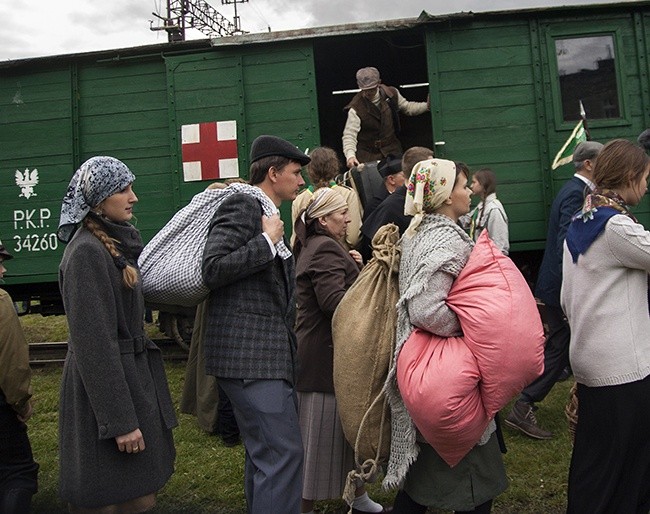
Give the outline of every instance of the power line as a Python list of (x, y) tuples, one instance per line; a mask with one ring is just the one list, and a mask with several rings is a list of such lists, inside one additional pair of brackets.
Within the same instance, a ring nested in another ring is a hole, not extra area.
[(235, 30), (239, 33), (241, 33), (241, 25), (240, 18), (237, 13), (237, 3), (246, 3), (250, 0), (221, 0), (222, 5), (229, 5), (234, 4), (234, 20)]
[(262, 13), (255, 5), (256, 4), (251, 4), (251, 6), (257, 13), (259, 17), (266, 25), (269, 32), (271, 32), (271, 28), (270, 24), (263, 14)]

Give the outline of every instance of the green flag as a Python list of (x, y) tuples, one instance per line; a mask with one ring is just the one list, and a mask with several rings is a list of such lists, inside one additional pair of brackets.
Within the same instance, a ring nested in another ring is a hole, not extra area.
[(568, 163), (572, 161), (572, 156), (576, 146), (580, 143), (587, 140), (587, 136), (584, 125), (584, 119), (581, 119), (576, 126), (568, 139), (557, 154), (552, 164), (552, 169), (554, 170), (560, 166)]

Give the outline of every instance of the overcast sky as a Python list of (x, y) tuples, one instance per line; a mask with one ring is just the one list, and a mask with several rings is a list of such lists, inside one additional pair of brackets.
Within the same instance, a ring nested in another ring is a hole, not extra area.
[[(152, 12), (165, 15), (167, 0), (0, 0), (0, 11), (3, 19), (0, 25), (0, 60), (83, 52), (167, 42), (164, 31), (155, 32), (150, 30), (150, 20), (154, 20), (154, 26), (159, 25)], [(471, 11), (475, 12), (561, 5), (575, 5), (606, 2), (590, 0), (349, 0), (250, 0), (246, 3), (237, 5), (242, 29), (251, 32), (266, 32), (269, 27), (274, 31), (337, 24), (417, 17), (424, 9), (431, 14)], [(234, 15), (234, 5), (222, 5), (222, 0), (207, 0), (210, 5), (231, 21)], [(186, 31), (186, 39), (199, 39), (207, 37), (194, 29)]]

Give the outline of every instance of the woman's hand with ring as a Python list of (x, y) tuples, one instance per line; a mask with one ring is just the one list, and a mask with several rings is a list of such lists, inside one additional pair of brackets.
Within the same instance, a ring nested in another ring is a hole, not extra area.
[(133, 453), (137, 453), (141, 451), (145, 450), (145, 445), (143, 436), (139, 428), (133, 431), (123, 435), (118, 436), (115, 438), (118, 448), (119, 452)]

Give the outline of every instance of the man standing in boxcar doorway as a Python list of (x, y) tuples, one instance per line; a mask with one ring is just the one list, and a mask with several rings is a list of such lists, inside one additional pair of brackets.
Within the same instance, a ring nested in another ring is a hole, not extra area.
[(596, 158), (603, 146), (600, 142), (588, 141), (577, 144), (573, 154), (574, 176), (564, 184), (553, 202), (550, 213), (545, 250), (535, 289), (535, 296), (545, 303), (545, 320), (548, 327), (544, 353), (544, 370), (541, 376), (525, 388), (505, 419), (505, 424), (522, 432), (532, 438), (546, 440), (552, 438), (553, 434), (538, 425), (535, 413), (535, 402), (541, 402), (548, 394), (564, 370), (569, 364), (570, 327), (560, 305), (560, 293), (562, 281), (562, 262), (566, 233), (573, 216), (581, 209), (586, 193), (591, 192), (595, 186), (592, 181), (593, 171)]
[(399, 112), (411, 116), (419, 115), (429, 110), (429, 99), (425, 102), (415, 102), (407, 101), (396, 88), (382, 84), (379, 72), (376, 67), (366, 67), (358, 70), (356, 76), (357, 84), (361, 91), (357, 93), (345, 108), (348, 114), (342, 137), (343, 151), (348, 169), (357, 166), (361, 163), (382, 159), (390, 154), (402, 154), (402, 146), (397, 136), (400, 130)]
[(206, 284), (212, 291), (209, 297), (205, 343), (206, 372), (213, 375), (231, 400), (246, 452), (245, 467), (245, 492), (249, 514), (296, 514), (300, 512), (303, 452), (295, 389), (297, 344), (294, 331), (295, 315), (295, 261), (285, 239), (283, 223), (277, 212), (282, 201), (293, 201), (304, 183), (300, 169), (311, 159), (287, 141), (273, 136), (260, 136), (252, 143), (250, 155), (250, 192), (233, 194), (222, 202), (212, 219), (204, 252), (203, 275)]

